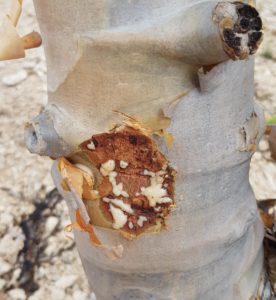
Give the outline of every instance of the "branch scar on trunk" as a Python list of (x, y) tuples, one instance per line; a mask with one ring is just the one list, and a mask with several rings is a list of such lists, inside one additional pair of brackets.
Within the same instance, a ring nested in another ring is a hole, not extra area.
[[(85, 205), (92, 224), (111, 229), (119, 230), (122, 235), (130, 240), (145, 232), (158, 232), (166, 226), (165, 221), (169, 214), (170, 210), (174, 205), (174, 188), (176, 171), (170, 167), (166, 158), (158, 149), (153, 139), (143, 131), (126, 126), (122, 126), (113, 128), (110, 132), (95, 135), (90, 139), (82, 143), (79, 148), (80, 150), (67, 159), (63, 158), (59, 159), (59, 164), (63, 163), (59, 170), (63, 177), (64, 168), (68, 170), (66, 174), (70, 174), (70, 182)], [(68, 191), (71, 187), (65, 184), (62, 186)]]

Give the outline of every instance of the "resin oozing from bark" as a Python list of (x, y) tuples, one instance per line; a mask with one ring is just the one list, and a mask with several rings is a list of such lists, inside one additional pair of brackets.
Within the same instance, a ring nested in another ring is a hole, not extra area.
[(98, 134), (94, 136), (80, 145), (80, 150), (68, 160), (81, 172), (92, 175), (94, 184), (93, 188), (80, 194), (82, 196), (92, 223), (96, 225), (119, 230), (126, 238), (131, 239), (144, 232), (159, 232), (165, 225), (165, 220), (174, 204), (174, 186), (176, 171), (169, 166), (166, 158), (158, 149), (152, 138), (142, 131), (128, 127), (116, 128), (107, 133)]

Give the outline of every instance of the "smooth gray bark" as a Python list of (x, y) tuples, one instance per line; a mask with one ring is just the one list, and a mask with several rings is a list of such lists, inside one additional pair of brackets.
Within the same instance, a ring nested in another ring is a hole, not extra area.
[[(53, 143), (61, 143), (66, 150), (55, 151), (54, 156), (65, 155), (81, 142), (97, 133), (105, 132), (112, 123), (121, 121), (112, 110), (118, 110), (139, 117), (146, 122), (157, 117), (160, 109), (172, 120), (168, 131), (174, 135), (174, 146), (168, 149), (162, 138), (156, 139), (160, 148), (177, 171), (176, 192), (176, 207), (168, 217), (168, 230), (157, 234), (145, 234), (133, 241), (126, 240), (113, 230), (97, 228), (97, 233), (106, 244), (124, 246), (123, 258), (111, 260), (90, 244), (86, 233), (75, 232), (77, 245), (89, 282), (99, 300), (122, 299), (229, 299), (246, 300), (256, 294), (263, 266), (262, 247), (263, 227), (258, 215), (254, 196), (248, 180), (249, 163), (255, 146), (263, 131), (264, 122), (262, 112), (254, 103), (253, 88), (254, 59), (236, 62), (229, 60), (222, 43), (219, 29), (212, 19), (217, 1), (172, 0), (144, 1), (63, 0), (57, 1), (34, 0), (43, 37), (48, 67), (48, 87), (49, 103), (46, 110), (55, 129), (53, 133)], [(75, 213), (74, 195), (60, 189), (68, 203), (72, 221)], [(200, 69), (200, 65), (209, 65), (219, 63), (206, 74)], [(60, 187), (59, 173), (54, 165), (53, 174), (56, 184)], [(40, 154), (49, 155), (50, 143), (47, 149), (42, 147)]]

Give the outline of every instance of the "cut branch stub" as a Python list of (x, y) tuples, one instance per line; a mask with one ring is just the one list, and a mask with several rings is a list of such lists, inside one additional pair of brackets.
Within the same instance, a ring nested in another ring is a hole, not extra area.
[(223, 46), (224, 50), (230, 58), (234, 60), (241, 59), (245, 59), (256, 52), (262, 40), (263, 35), (261, 31), (262, 29), (262, 21), (257, 10), (252, 6), (239, 2), (230, 3), (228, 2), (220, 2), (216, 7), (214, 13), (214, 21), (218, 23), (221, 37), (223, 41)]
[(26, 35), (21, 38), (24, 50), (25, 49), (30, 49), (40, 47), (42, 43), (42, 41), (41, 37), (39, 33), (34, 31), (35, 32), (30, 33)]
[(12, 0), (10, 12), (6, 15), (0, 16), (0, 61), (5, 60), (16, 59), (25, 57), (25, 49), (29, 49), (38, 47), (41, 45), (42, 41), (41, 37), (39, 33), (35, 32), (28, 34), (21, 38), (18, 34), (16, 30), (16, 26), (20, 17), (22, 10), (22, 1), (16, 0)]

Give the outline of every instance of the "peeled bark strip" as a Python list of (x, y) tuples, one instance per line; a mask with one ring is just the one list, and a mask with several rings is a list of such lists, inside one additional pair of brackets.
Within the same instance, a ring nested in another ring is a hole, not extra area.
[[(92, 245), (88, 233), (91, 229), (75, 232), (78, 249), (89, 281), (99, 300), (122, 299), (235, 299), (246, 300), (263, 292), (257, 288), (263, 279), (263, 226), (258, 215), (255, 198), (248, 180), (248, 172), (250, 159), (264, 129), (264, 122), (261, 110), (253, 102), (253, 58), (235, 62), (228, 59), (241, 60), (255, 52), (261, 40), (261, 23), (256, 9), (239, 2), (228, 2), (185, 0), (140, 0), (136, 1), (70, 0), (51, 1), (36, 0), (35, 4), (44, 42), (48, 68), (48, 87), (49, 103), (43, 112), (27, 127), (26, 136), (27, 145), (32, 152), (57, 158), (65, 156), (84, 173), (76, 173), (80, 184), (73, 180), (67, 188), (64, 184), (61, 170), (55, 162), (53, 169), (53, 176), (57, 185), (67, 201), (71, 217), (83, 229), (88, 228), (89, 221), (96, 223), (93, 211), (85, 210), (86, 193), (84, 188), (97, 182), (99, 174), (112, 183), (113, 195), (108, 194), (105, 201), (112, 213), (112, 208), (134, 209), (134, 199), (127, 200), (133, 186), (138, 185), (141, 191), (148, 187), (148, 182), (140, 184), (142, 173), (137, 174), (137, 183), (123, 177), (123, 167), (130, 163), (129, 149), (114, 146), (113, 142), (105, 144), (113, 130), (125, 124), (125, 116), (132, 118), (132, 128), (137, 129), (137, 124), (141, 124), (172, 169), (176, 170), (174, 200), (176, 207), (171, 209), (167, 219), (167, 229), (157, 233), (145, 232), (132, 241), (125, 239), (118, 229), (123, 223), (116, 223), (114, 215), (106, 216), (111, 226), (95, 226), (95, 233), (103, 245), (109, 245), (108, 251), (121, 259), (112, 260), (102, 253), (100, 247)], [(71, 157), (72, 153), (89, 146), (90, 159)], [(114, 187), (120, 186), (119, 193), (124, 203), (114, 201)], [(116, 178), (109, 178), (110, 166), (116, 168)], [(98, 152), (98, 143), (103, 143), (103, 152)], [(167, 191), (167, 197), (171, 199), (171, 194)]]

